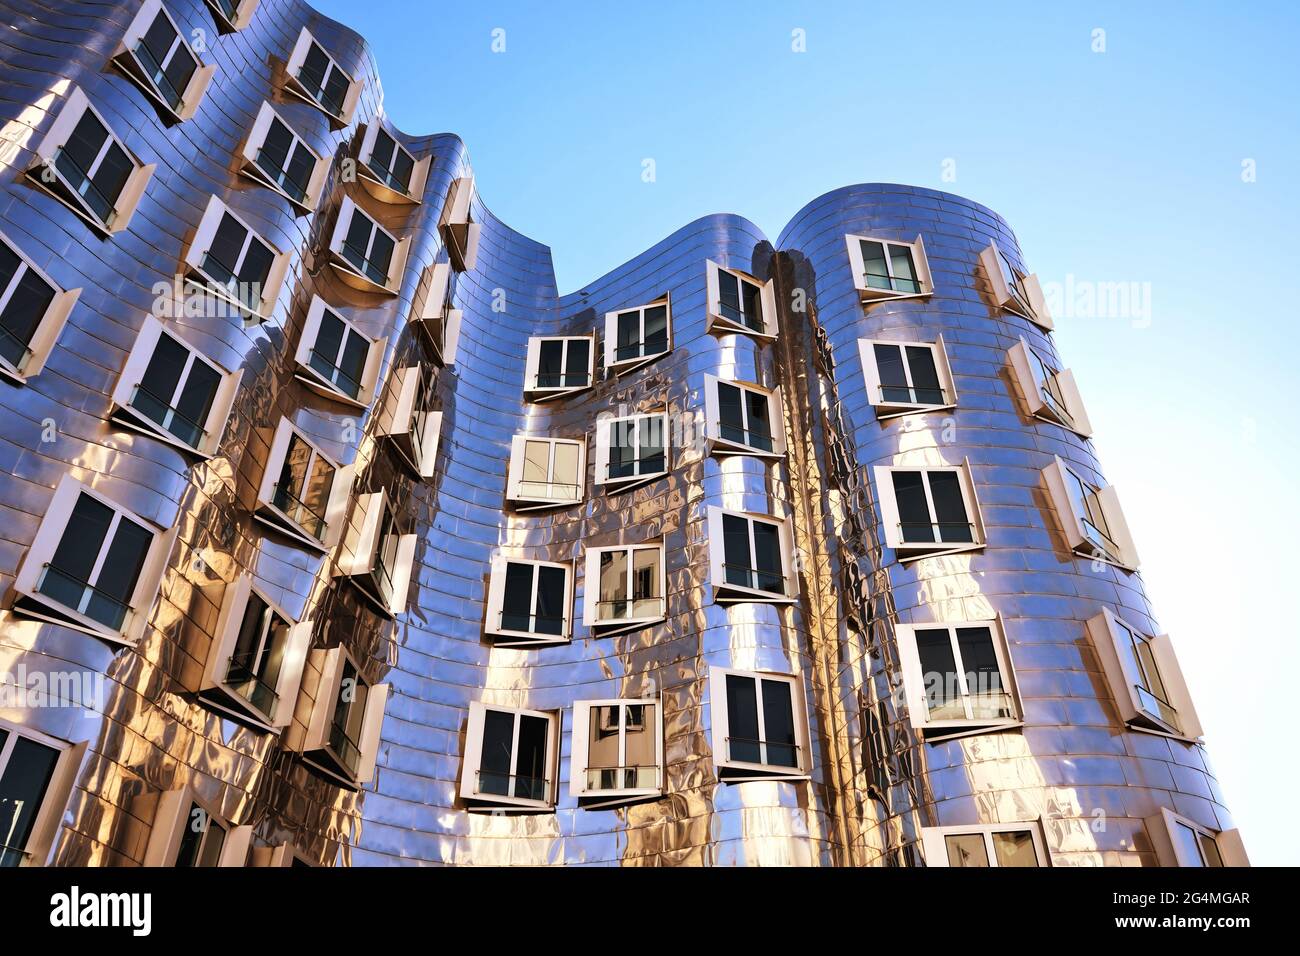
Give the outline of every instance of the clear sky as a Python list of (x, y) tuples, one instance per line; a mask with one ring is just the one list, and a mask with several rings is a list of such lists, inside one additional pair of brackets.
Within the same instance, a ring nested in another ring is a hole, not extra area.
[[(1087, 402), (1106, 476), (1119, 490), (1143, 563), (1143, 576), (1164, 629), (1173, 635), (1225, 793), (1255, 863), (1300, 864), (1300, 833), (1288, 806), (1300, 783), (1296, 730), (1300, 723), (1300, 625), (1288, 609), (1299, 598), (1296, 406), (1298, 357), (1296, 221), (1300, 216), (1300, 5), (1292, 3), (888, 3), (832, 2), (477, 3), (446, 6), (411, 0), (316, 0), (314, 6), (366, 35), (379, 61), (387, 113), (407, 133), (456, 132), (468, 145), (481, 195), (505, 223), (552, 247), (561, 292), (574, 291), (702, 214), (733, 211), (755, 221), (773, 239), (802, 204), (852, 182), (901, 182), (949, 190), (987, 204), (1007, 218), (1044, 285), (1132, 283), (1151, 308), (1126, 315), (1058, 314), (1055, 336)], [(655, 182), (641, 179), (645, 159), (655, 161)], [(794, 30), (804, 30), (805, 53), (792, 50)], [(505, 52), (492, 52), (496, 29), (504, 30)]]

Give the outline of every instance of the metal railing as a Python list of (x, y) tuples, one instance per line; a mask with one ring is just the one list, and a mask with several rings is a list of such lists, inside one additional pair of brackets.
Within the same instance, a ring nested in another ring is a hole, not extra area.
[(655, 343), (655, 348), (650, 350), (650, 343), (645, 340), (614, 347), (614, 362), (628, 361), (650, 355), (656, 355), (661, 354), (667, 350), (667, 342), (666, 337), (662, 343)]
[[(529, 612), (503, 611), (499, 615), (500, 630), (551, 636), (556, 636), (568, 633), (569, 625), (569, 618), (568, 614), (546, 615)], [(554, 630), (544, 628), (542, 624), (555, 626)]]
[(586, 768), (586, 789), (590, 791), (636, 789), (656, 789), (660, 786), (659, 779), (660, 769), (657, 765), (635, 765), (611, 767)]
[[(198, 447), (207, 434), (206, 430), (197, 422), (188, 417), (165, 399), (155, 393), (142, 383), (137, 383), (133, 389), (130, 404), (171, 434), (193, 447)], [(141, 397), (147, 400), (142, 404)]]
[(719, 437), (725, 440), (763, 451), (774, 451), (774, 437), (770, 431), (751, 425), (747, 427), (725, 422), (719, 422)]
[[(79, 165), (64, 148), (60, 148), (55, 155), (52, 164), (64, 177), (73, 192), (87, 203), (98, 218), (107, 225), (110, 223), (115, 206), (115, 201), (106, 196), (92, 180), (90, 174)], [(69, 169), (76, 173), (76, 177), (69, 176)]]
[[(134, 50), (134, 54), (149, 75), (151, 81), (159, 93), (172, 109), (177, 109), (183, 104), (183, 91), (177, 90), (165, 72), (164, 68), (157, 60), (144, 42), (140, 39)], [(177, 55), (184, 55), (178, 49)]]
[(630, 461), (609, 461), (607, 472), (607, 478), (632, 478), (644, 475), (653, 475), (663, 473), (666, 469), (666, 460), (663, 451), (658, 453), (634, 459)]
[[(723, 568), (727, 584), (744, 587), (769, 593), (783, 595), (787, 594), (786, 577), (782, 571), (756, 568), (724, 563)], [(735, 579), (739, 576), (740, 580)]]
[(254, 312), (261, 304), (261, 282), (246, 282), (235, 273), (234, 268), (225, 263), (209, 250), (204, 257), (202, 268), (204, 272), (226, 295), (235, 298), (242, 306)]
[(310, 351), (309, 358), (309, 365), (316, 371), (351, 398), (357, 398), (362, 388), (362, 384), (335, 364), (335, 360), (313, 347)]
[(323, 540), (327, 526), (326, 519), (278, 483), (274, 486), (271, 503), (293, 521), (318, 540)]
[(720, 313), (724, 318), (757, 332), (764, 332), (763, 318), (761, 314), (755, 316), (747, 314), (738, 307), (724, 301), (720, 301), (719, 306)]
[(253, 668), (257, 651), (249, 651), (242, 654), (231, 655), (227, 669), (225, 681), (238, 694), (264, 714), (272, 714), (279, 698), (274, 686), (268, 683)]
[[(580, 499), (582, 485), (566, 482), (526, 480), (520, 480), (518, 492), (521, 497), (534, 498), (564, 502), (576, 501)], [(564, 488), (568, 490), (561, 493)]]
[[(943, 387), (924, 387), (901, 385), (886, 385), (882, 384), (879, 388), (881, 402), (898, 402), (921, 405), (940, 405), (948, 403), (947, 392)], [(906, 397), (899, 397), (898, 393)]]
[[(905, 544), (952, 543), (974, 543), (976, 539), (974, 522), (899, 522), (900, 540)], [(918, 529), (923, 528), (930, 530), (931, 538), (910, 537), (909, 529)], [(966, 537), (948, 536), (950, 532), (955, 532), (959, 530), (965, 533)]]
[(563, 388), (584, 388), (591, 385), (591, 374), (585, 370), (580, 372), (540, 372), (535, 375), (532, 389)]
[(16, 370), (21, 371), (33, 354), (27, 343), (18, 338), (13, 332), (0, 324), (0, 356)]
[(37, 592), (54, 600), (115, 630), (120, 630), (131, 608), (128, 604), (106, 593), (94, 585), (56, 567), (49, 563), (42, 565), (42, 572), (36, 587)]
[[(729, 759), (736, 762), (755, 763), (760, 765), (796, 768), (800, 766), (799, 753), (802, 748), (797, 744), (728, 736), (726, 740)], [(737, 744), (749, 750), (737, 748)], [(788, 755), (788, 760), (779, 759)]]
[[(627, 598), (596, 601), (597, 622), (615, 622), (621, 620), (654, 617), (662, 617), (665, 612), (665, 598), (657, 596)], [(644, 613), (646, 604), (651, 605), (648, 613)]]
[(1167, 724), (1176, 728), (1180, 728), (1177, 710), (1170, 704), (1140, 684), (1134, 684), (1135, 689), (1145, 711)]
[(914, 278), (897, 277), (868, 270), (864, 274), (867, 288), (878, 289), (907, 293), (918, 293), (922, 290), (918, 280)]
[(927, 698), (927, 709), (929, 718), (933, 720), (989, 720), (1008, 719), (1014, 716), (1013, 701), (1010, 693), (1000, 692), (961, 694), (946, 697), (932, 696)]
[[(266, 148), (261, 148), (258, 153), (256, 163), (277, 185), (298, 202), (304, 202), (307, 196), (307, 184), (301, 183), (290, 175), (289, 171), (272, 162), (266, 155)], [(292, 152), (288, 152), (285, 157), (286, 163), (292, 156)]]
[(330, 67), (327, 63), (325, 71), (317, 76), (308, 75), (306, 62), (304, 62), (295, 78), (307, 90), (309, 95), (334, 115), (341, 115), (343, 99), (336, 100), (327, 93), (327, 82), (329, 77)]
[[(373, 162), (367, 162), (365, 165), (375, 179), (383, 185), (407, 195), (411, 194), (409, 181), (404, 183), (398, 179), (395, 170), (378, 166)], [(396, 156), (396, 146), (394, 154)]]
[(351, 773), (355, 773), (360, 763), (361, 753), (359, 745), (349, 735), (345, 727), (335, 722), (331, 724), (329, 739), (329, 746), (342, 765)]
[(523, 799), (539, 800), (547, 800), (550, 789), (550, 780), (544, 776), (525, 774), (510, 774), (501, 772), (478, 770), (477, 775), (478, 782), (477, 793), (500, 796), (511, 796)]
[(360, 250), (355, 246), (345, 241), (343, 245), (344, 258), (361, 272), (365, 277), (382, 286), (387, 286), (389, 279), (388, 270), (391, 264), (391, 257), (389, 262), (382, 265), (369, 259), (364, 250)]

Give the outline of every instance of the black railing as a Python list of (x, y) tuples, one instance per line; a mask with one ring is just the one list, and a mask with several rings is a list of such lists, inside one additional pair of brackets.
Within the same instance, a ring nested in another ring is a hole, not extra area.
[[(596, 601), (597, 615), (597, 623), (615, 622), (631, 618), (662, 617), (665, 609), (665, 598), (656, 596), (649, 596)], [(640, 605), (652, 604), (655, 610), (653, 614), (631, 613), (635, 610), (641, 610)]]
[(552, 615), (524, 612), (502, 611), (500, 615), (500, 630), (554, 636), (562, 635), (568, 631), (568, 616), (564, 614)]
[[(287, 169), (281, 167), (266, 157), (266, 149), (259, 149), (256, 161), (257, 165), (285, 192), (298, 202), (304, 202), (307, 196), (307, 184), (303, 183), (292, 177)], [(287, 163), (292, 157), (292, 145), (290, 151), (286, 153), (285, 159)]]
[(251, 311), (255, 311), (261, 306), (261, 282), (245, 282), (236, 274), (234, 269), (208, 250), (204, 257), (202, 268), (207, 275), (226, 296), (234, 298), (241, 305)]
[(592, 791), (632, 789), (656, 789), (659, 785), (659, 765), (636, 765), (612, 767), (588, 768), (586, 772), (587, 790)]
[[(563, 501), (576, 501), (580, 496), (581, 485), (574, 483), (558, 482), (552, 481), (548, 482), (524, 479), (519, 482), (519, 494), (524, 497)], [(568, 489), (566, 493), (561, 494), (558, 490)]]
[(94, 585), (47, 563), (43, 567), (36, 591), (115, 630), (120, 630), (130, 609), (128, 604), (106, 593)]
[(410, 191), (410, 184), (401, 182), (394, 170), (379, 166), (372, 162), (366, 162), (366, 167), (374, 178), (383, 185), (398, 192), (409, 195)]
[(154, 392), (142, 383), (137, 383), (134, 387), (131, 400), (132, 406), (189, 446), (197, 448), (207, 434), (204, 428)]
[(656, 475), (662, 473), (666, 470), (665, 455), (661, 452), (628, 461), (615, 461), (611, 460), (608, 466), (608, 477), (612, 479), (619, 478), (633, 478), (645, 475)]
[(534, 389), (561, 388), (585, 388), (591, 384), (591, 374), (585, 370), (580, 372), (540, 372), (534, 377)]
[(649, 355), (656, 355), (661, 354), (667, 350), (667, 339), (661, 342), (640, 341), (616, 346), (614, 356), (615, 362), (629, 361)]
[(273, 490), (271, 503), (294, 522), (318, 540), (323, 540), (327, 526), (325, 518), (277, 482)]
[(724, 318), (757, 332), (764, 332), (764, 327), (762, 315), (748, 315), (739, 308), (724, 301), (719, 303), (720, 313)]
[[(165, 72), (164, 68), (156, 59), (142, 39), (136, 46), (134, 52), (156, 89), (172, 109), (177, 109), (183, 104), (183, 91), (177, 90)], [(183, 55), (178, 48), (177, 55)]]
[(329, 741), (330, 748), (343, 766), (351, 773), (355, 773), (359, 766), (361, 755), (360, 747), (349, 735), (345, 727), (337, 723), (333, 723), (330, 730)]
[(940, 387), (924, 387), (900, 385), (880, 385), (880, 401), (890, 403), (902, 403), (920, 405), (942, 405), (948, 403), (946, 390)]
[(959, 694), (944, 697), (934, 696), (927, 697), (927, 710), (930, 720), (988, 720), (1009, 719), (1014, 715), (1012, 698), (1008, 693), (1000, 691), (983, 693)]
[(21, 372), (29, 359), (33, 354), (27, 343), (22, 341), (7, 328), (0, 324), (0, 355), (15, 369)]
[(727, 584), (738, 586), (780, 595), (786, 595), (785, 576), (780, 570), (760, 569), (724, 563), (723, 568)]

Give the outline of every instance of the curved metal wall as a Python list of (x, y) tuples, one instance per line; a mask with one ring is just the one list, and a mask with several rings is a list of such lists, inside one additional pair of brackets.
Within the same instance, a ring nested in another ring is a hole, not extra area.
[[(385, 370), (431, 358), (410, 318), (424, 267), (446, 256), (436, 226), (453, 178), (469, 172), (464, 146), (455, 136), (397, 137), (417, 155), (434, 157), (421, 206), (385, 206), (339, 176), (353, 129), (382, 111), (382, 89), (364, 42), (296, 0), (263, 0), (248, 28), (218, 37), (203, 0), (166, 0), (183, 30), (203, 29), (216, 76), (195, 118), (168, 128), (135, 86), (106, 64), (137, 3), (4, 2), (0, 35), (3, 136), (0, 228), (62, 286), (84, 290), (43, 372), (21, 387), (0, 383), (7, 413), (0, 430), (0, 587), (7, 593), (59, 477), (70, 473), (180, 535), (146, 634), (134, 651), (0, 610), (0, 673), (82, 670), (107, 675), (104, 713), (40, 707), (0, 716), (88, 748), (52, 859), (61, 864), (139, 863), (151, 823), (133, 813), (133, 797), (189, 782), (236, 824), (254, 824), (257, 845), (290, 842), (323, 863), (858, 864), (914, 862), (918, 826), (1065, 814), (1048, 836), (1057, 862), (1148, 862), (1140, 819), (1164, 804), (1218, 829), (1228, 822), (1199, 748), (1120, 730), (1081, 623), (1106, 602), (1144, 623), (1151, 618), (1137, 578), (1114, 570), (1100, 577), (1074, 566), (1051, 538), (1031, 487), (1053, 453), (1095, 474), (1090, 445), (1017, 415), (1000, 368), (1016, 334), (1052, 348), (1028, 322), (993, 313), (976, 292), (976, 261), (989, 236), (1015, 249), (1009, 230), (993, 213), (960, 198), (908, 187), (858, 186), (825, 195), (799, 213), (774, 248), (755, 226), (732, 215), (699, 219), (578, 293), (558, 296), (548, 248), (510, 230), (474, 199), (482, 233), (476, 269), (453, 276), (463, 322), (456, 364), (435, 370), (443, 423), (435, 478), (414, 483), (374, 438), (373, 425), (305, 389), (292, 375), (296, 339), (313, 292), (389, 344)], [(245, 569), (292, 614), (316, 621), (315, 647), (345, 643), (372, 679), (391, 683), (374, 783), (352, 794), (311, 773), (274, 735), (252, 731), (201, 705), (194, 695), (226, 585)], [(294, 258), (271, 322), (247, 329), (229, 319), (176, 319), (173, 326), (209, 357), (245, 375), (218, 454), (197, 465), (163, 443), (108, 422), (112, 385), (154, 297), (153, 284), (175, 276), (211, 193)], [(881, 428), (865, 402), (855, 340), (884, 332), (895, 338), (946, 336), (963, 399), (947, 454), (972, 458), (991, 538), (983, 554), (904, 567), (884, 562), (865, 476), (907, 442), (929, 441), (930, 416)], [(697, 446), (673, 449), (669, 477), (617, 495), (590, 483), (582, 506), (524, 516), (505, 507), (507, 458), (514, 433), (589, 437), (600, 412), (667, 407), (672, 417), (702, 424), (706, 373), (783, 387), (791, 452), (783, 462), (711, 457)], [(1002, 612), (1028, 712), (1025, 731), (921, 745), (898, 713), (889, 715), (896, 771), (888, 808), (864, 796), (862, 705), (890, 699), (893, 623), (925, 620), (945, 600)], [(359, 473), (355, 492), (390, 489), (419, 540), (408, 608), (394, 623), (377, 616), (319, 557), (269, 534), (249, 517), (276, 422), (282, 413)], [(579, 596), (583, 548), (663, 538), (667, 550), (667, 621), (623, 636), (592, 637), (577, 619), (572, 644), (524, 650), (493, 647), (483, 636), (488, 564), (493, 553), (577, 562)], [(79, 85), (132, 151), (158, 167), (127, 230), (102, 241), (67, 209), (20, 178), (69, 82)], [(813, 758), (812, 781), (720, 784), (711, 758), (709, 665), (798, 674), (807, 699)], [(468, 812), (458, 796), (468, 704), (476, 700), (564, 712), (559, 798), (555, 813), (522, 816)], [(666, 796), (650, 803), (610, 810), (579, 809), (566, 788), (574, 700), (658, 695), (664, 700)], [(604, 312), (645, 303), (671, 293), (674, 350), (659, 361), (573, 397), (539, 405), (522, 400), (526, 343), (531, 334), (581, 334), (602, 327)], [(800, 600), (791, 606), (712, 604), (704, 515), (710, 504), (789, 517), (799, 554)], [(239, 175), (235, 157), (263, 99), (269, 99), (311, 147), (335, 161), (318, 214), (297, 217), (281, 197)], [(398, 298), (351, 291), (324, 264), (323, 250), (343, 194), (412, 246)], [(705, 332), (706, 259), (809, 291), (810, 312), (783, 311), (778, 343)], [(874, 234), (924, 235), (937, 292), (926, 301), (857, 305), (842, 236), (869, 228)], [(303, 24), (365, 85), (352, 127), (335, 131), (318, 111), (280, 94), (283, 64)], [(831, 439), (853, 449), (857, 477), (832, 475)], [(1108, 814), (1104, 834), (1083, 826), (1095, 806)]]

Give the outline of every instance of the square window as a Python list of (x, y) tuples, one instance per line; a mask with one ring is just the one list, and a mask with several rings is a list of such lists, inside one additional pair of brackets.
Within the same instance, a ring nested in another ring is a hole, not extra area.
[(884, 299), (909, 298), (930, 295), (933, 289), (923, 241), (919, 234), (912, 243), (858, 235), (847, 235), (845, 238), (855, 286), (864, 303)]
[(1040, 823), (1034, 822), (922, 828), (922, 843), (927, 867), (1045, 867), (1051, 864), (1043, 840)]
[(793, 548), (786, 522), (766, 515), (729, 511), (710, 506), (707, 513), (711, 575), (715, 601), (719, 603), (753, 602), (792, 603), (797, 590), (797, 578), (793, 573)]
[(255, 517), (310, 548), (321, 551), (330, 550), (340, 538), (353, 478), (353, 466), (342, 467), (322, 451), (309, 437), (286, 418), (282, 418), (273, 436), (266, 469), (259, 490)]
[(1077, 554), (1131, 571), (1139, 567), (1138, 555), (1113, 486), (1099, 487), (1086, 480), (1057, 457), (1043, 472), (1050, 499), (1071, 550)]
[(395, 371), (379, 420), (378, 434), (391, 439), (401, 458), (418, 478), (434, 477), (443, 413), (435, 408), (437, 402), (436, 383), (431, 366), (421, 365), (400, 368)]
[(919, 412), (954, 408), (956, 404), (956, 391), (942, 336), (933, 343), (859, 339), (859, 348), (869, 403), (876, 409), (877, 417), (883, 419)]
[(471, 202), (474, 192), (474, 177), (460, 177), (451, 183), (439, 225), (452, 265), (457, 271), (472, 271), (475, 267), (481, 229), (480, 224), (473, 219)]
[(811, 757), (803, 690), (800, 679), (792, 675), (732, 670), (710, 666), (709, 683), (711, 699), (712, 743), (715, 765), (723, 782), (763, 779), (805, 779), (811, 771)]
[(705, 374), (705, 425), (711, 453), (718, 455), (750, 455), (760, 457), (782, 457), (786, 451), (784, 424), (784, 406), (780, 387), (767, 389), (755, 384), (724, 380)]
[(607, 486), (611, 492), (626, 490), (665, 475), (668, 470), (668, 417), (666, 411), (620, 417), (598, 417), (596, 428), (596, 484)]
[(985, 546), (985, 535), (969, 462), (956, 467), (875, 467), (874, 473), (887, 547), (895, 549), (899, 561), (905, 562), (922, 557), (975, 550)]
[(584, 624), (602, 636), (640, 628), (664, 620), (666, 612), (666, 586), (663, 543), (588, 548), (586, 552), (584, 582), (583, 611)]
[(362, 669), (344, 646), (327, 649), (315, 649), (310, 652), (306, 672), (316, 677), (309, 722), (304, 733), (300, 724), (290, 724), (289, 747), (305, 755), (306, 763), (348, 789), (355, 789), (373, 780), (386, 702), (390, 689), (388, 684), (373, 684), (365, 677)]
[(477, 702), (471, 702), (466, 734), (465, 757), (460, 793), (471, 809), (489, 809), (494, 806), (522, 810), (550, 810), (555, 806), (558, 758), (559, 714), (503, 707)]
[(1022, 724), (1022, 711), (1004, 632), (998, 619), (974, 622), (898, 625), (896, 635), (911, 724), (930, 740), (1017, 727)]
[(349, 576), (366, 597), (386, 615), (392, 617), (405, 611), (418, 537), (415, 533), (403, 533), (391, 496), (386, 490), (357, 496), (356, 509), (348, 526), (335, 574)]
[(583, 500), (585, 493), (585, 465), (586, 441), (582, 440), (516, 435), (512, 441), (507, 497), (520, 512), (576, 504)]
[(187, 280), (205, 293), (212, 294), (251, 321), (260, 322), (270, 318), (287, 272), (291, 254), (277, 251), (214, 195), (210, 199), (184, 260), (188, 268)]
[(353, 79), (315, 39), (305, 26), (301, 31), (286, 64), (286, 91), (321, 110), (336, 127), (350, 124), (358, 102), (362, 83)]
[(79, 298), (81, 289), (63, 290), (10, 240), (0, 232), (0, 374), (19, 384), (40, 372), (49, 356), (71, 310)]
[(1241, 867), (1250, 866), (1238, 829), (1216, 830), (1202, 825), (1167, 808), (1162, 808), (1160, 812), (1149, 817), (1146, 822), (1161, 866), (1201, 868)]
[(1054, 359), (1046, 353), (1032, 347), (1022, 336), (1019, 342), (1009, 350), (1008, 356), (1014, 374), (1031, 415), (1046, 421), (1061, 425), (1084, 438), (1091, 437), (1092, 429), (1072, 372), (1058, 368)]
[(485, 633), (496, 638), (495, 644), (506, 647), (569, 643), (572, 632), (571, 609), (573, 603), (573, 570), (570, 564), (511, 558), (499, 555), (492, 560), (487, 597)]
[(612, 699), (575, 702), (570, 775), (570, 793), (583, 807), (600, 808), (660, 797), (663, 790), (663, 746), (661, 702), (656, 699)]
[(427, 156), (417, 161), (411, 152), (394, 138), (377, 118), (361, 128), (358, 155), (358, 174), (363, 187), (373, 196), (383, 202), (405, 204), (420, 204), (433, 157)]
[(207, 5), (212, 11), (220, 33), (235, 32), (241, 30), (250, 23), (259, 5), (260, 0), (206, 0)]
[(671, 350), (671, 298), (666, 295), (651, 303), (636, 308), (605, 313), (604, 358), (607, 375), (623, 374), (655, 360)]
[(0, 842), (0, 868), (46, 865), (86, 747), (85, 743), (74, 745), (42, 734), (28, 727), (0, 720), (0, 830), (5, 836)]
[(363, 409), (370, 407), (388, 342), (384, 339), (371, 339), (318, 296), (313, 295), (295, 355), (296, 376), (316, 392), (334, 400)]
[(149, 839), (145, 850), (144, 865), (151, 867), (241, 867), (247, 864), (252, 834), (252, 825), (236, 826), (218, 812), (217, 807), (196, 793), (192, 787), (186, 786), (138, 798), (132, 808), (133, 816), (148, 818), (148, 804), (152, 804), (153, 811)]
[(543, 401), (579, 392), (591, 388), (594, 378), (594, 336), (564, 337), (534, 337), (528, 340), (524, 395), (534, 401)]
[(1049, 331), (1053, 328), (1053, 322), (1037, 276), (1025, 273), (1014, 265), (1004, 250), (992, 242), (980, 255), (981, 265), (991, 290), (994, 302), (997, 307), (1017, 314), (1033, 322), (1042, 329)]
[(329, 246), (331, 264), (344, 282), (351, 287), (363, 291), (395, 296), (399, 293), (410, 244), (409, 237), (399, 240), (379, 225), (349, 198), (344, 196)]
[(203, 65), (198, 55), (186, 40), (161, 0), (145, 0), (127, 29), (112, 61), (158, 105), (166, 121), (180, 122), (193, 117), (215, 71), (215, 65)]
[(1198, 739), (1202, 731), (1170, 639), (1167, 635), (1150, 635), (1106, 609), (1088, 620), (1087, 629), (1101, 662), (1122, 720), (1131, 728), (1192, 740)]
[(316, 209), (329, 169), (329, 163), (308, 146), (268, 102), (263, 102), (253, 127), (242, 148), (243, 164), (240, 172), (287, 198), (299, 215), (306, 214)]
[(765, 339), (775, 339), (779, 329), (773, 281), (762, 282), (746, 273), (724, 267), (712, 261), (707, 261), (706, 282), (708, 301), (707, 328), (710, 332), (727, 333), (735, 332)]

